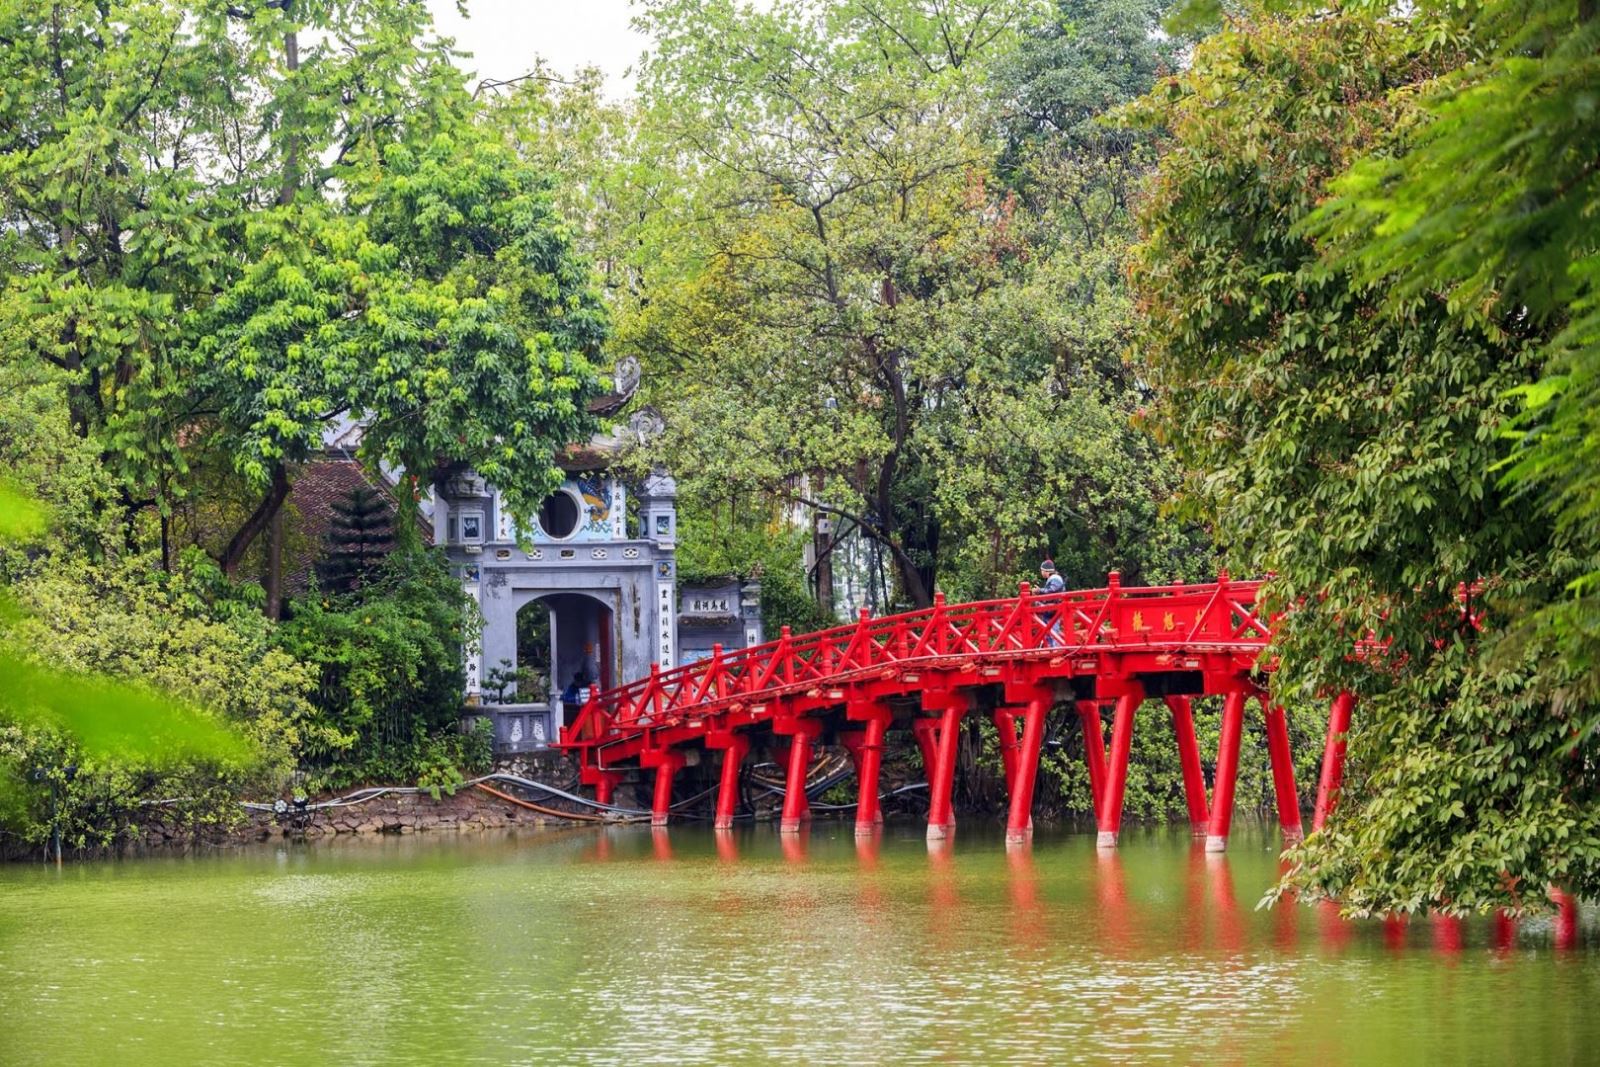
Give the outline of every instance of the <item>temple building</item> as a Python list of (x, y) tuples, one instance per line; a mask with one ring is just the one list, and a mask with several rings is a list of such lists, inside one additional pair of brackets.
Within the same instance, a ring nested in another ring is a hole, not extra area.
[[(633, 492), (611, 468), (632, 437), (640, 440), (659, 429), (659, 418), (646, 409), (619, 431), (565, 449), (555, 458), (565, 477), (526, 527), (517, 525), (495, 487), (471, 470), (462, 470), (436, 484), (421, 500), (417, 516), (426, 540), (443, 549), (481, 619), (480, 637), (466, 651), (464, 701), (467, 717), (489, 717), (500, 753), (531, 751), (549, 744), (595, 686), (607, 688), (646, 676), (654, 663), (664, 670), (708, 656), (718, 644), (728, 651), (761, 642), (760, 585), (733, 577), (685, 588), (678, 583), (676, 485), (669, 472), (654, 470)], [(355, 458), (361, 439), (361, 426), (342, 419), (325, 433), (324, 455), (311, 463), (293, 489), (293, 503), (308, 521), (326, 526), (331, 499), (362, 483), (383, 489), (398, 504), (397, 471), (368, 472)], [(590, 411), (601, 418), (617, 414), (637, 386), (637, 366), (619, 368), (615, 391), (592, 402)], [(310, 581), (309, 561), (290, 580), (300, 590)]]
[[(466, 704), (493, 722), (497, 750), (510, 753), (540, 748), (556, 739), (558, 729), (574, 715), (593, 685), (604, 689), (646, 676), (654, 664), (665, 670), (711, 653), (712, 643), (737, 649), (762, 641), (758, 584), (730, 582), (682, 589), (677, 578), (677, 485), (669, 473), (658, 469), (645, 478), (630, 503), (628, 486), (609, 467), (625, 446), (621, 436), (601, 435), (585, 445), (566, 448), (556, 459), (566, 478), (544, 501), (529, 527), (518, 526), (494, 487), (469, 470), (436, 486), (431, 508), (434, 543), (443, 547), (482, 618), (481, 639), (466, 652)], [(598, 415), (613, 415), (630, 396), (638, 379), (620, 374), (616, 391), (590, 407)], [(634, 433), (643, 438), (653, 414), (629, 422)], [(680, 633), (689, 635), (686, 647), (680, 647)]]

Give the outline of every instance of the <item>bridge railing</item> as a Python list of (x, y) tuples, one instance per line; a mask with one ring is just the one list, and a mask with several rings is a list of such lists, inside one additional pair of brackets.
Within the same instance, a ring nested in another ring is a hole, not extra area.
[(938, 595), (930, 608), (872, 619), (864, 609), (858, 621), (794, 638), (786, 627), (777, 640), (728, 653), (718, 647), (708, 659), (663, 672), (653, 665), (648, 676), (591, 697), (573, 723), (561, 731), (562, 746), (598, 744), (627, 731), (684, 724), (718, 704), (759, 702), (763, 695), (839, 682), (890, 667), (968, 657), (999, 659), (1057, 650), (1062, 656), (1109, 649), (1212, 646), (1243, 650), (1259, 650), (1270, 637), (1269, 623), (1254, 611), (1259, 582), (1220, 580), (1203, 584), (1123, 588), (1114, 574), (1106, 588), (1039, 595), (1023, 584), (1017, 597), (949, 605)]

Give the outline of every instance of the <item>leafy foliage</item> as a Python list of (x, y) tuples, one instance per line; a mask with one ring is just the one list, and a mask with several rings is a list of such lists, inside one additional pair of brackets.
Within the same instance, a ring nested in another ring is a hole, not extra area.
[(1570, 714), (1537, 698), (1537, 689), (1568, 670), (1544, 648), (1490, 656), (1500, 631), (1492, 609), (1483, 635), (1464, 614), (1461, 599), (1548, 597), (1563, 557), (1550, 532), (1507, 497), (1494, 470), (1508, 452), (1499, 428), (1515, 408), (1511, 391), (1534, 380), (1541, 363), (1535, 342), (1517, 316), (1464, 315), (1452, 300), (1358, 273), (1307, 237), (1306, 221), (1339, 176), (1360, 158), (1406, 158), (1425, 119), (1417, 104), (1434, 80), (1463, 63), (1465, 54), (1377, 18), (1345, 15), (1302, 20), (1265, 16), (1232, 24), (1198, 46), (1193, 68), (1144, 99), (1135, 114), (1172, 132), (1151, 196), (1136, 276), (1147, 315), (1144, 346), (1159, 399), (1154, 418), (1190, 472), (1188, 496), (1235, 567), (1274, 572), (1269, 598), (1291, 611), (1277, 625), (1278, 684), (1302, 699), (1324, 700), (1343, 687), (1362, 697), (1352, 742), (1353, 777), (1334, 823), (1304, 847), (1291, 881), (1362, 911), (1528, 905), (1552, 882), (1589, 889), (1600, 871), (1600, 813), (1588, 754), (1572, 755)]
[[(1075, 580), (1098, 584), (1113, 567), (1137, 577), (1189, 573), (1201, 555), (1195, 534), (1158, 513), (1174, 475), (1166, 457), (1129, 425), (1143, 390), (1124, 360), (1131, 311), (1122, 277), (1128, 185), (1149, 160), (1147, 135), (1093, 126), (1092, 118), (1144, 88), (1172, 48), (1146, 33), (1154, 14), (1140, 5), (925, 5), (877, 0), (794, 3), (763, 13), (695, 0), (651, 4), (640, 22), (655, 38), (629, 148), (640, 161), (594, 184), (602, 203), (624, 202), (640, 221), (606, 246), (623, 262), (616, 348), (642, 356), (649, 399), (665, 413), (668, 430), (653, 452), (682, 476), (682, 492), (708, 510), (734, 495), (800, 507), (874, 540), (894, 565), (897, 603), (927, 603), (937, 585), (958, 596), (1006, 592), (1046, 554), (1070, 558)], [(617, 116), (595, 117), (593, 127), (615, 130)], [(1107, 58), (1124, 44), (1126, 70)], [(1071, 140), (1052, 126), (1052, 116), (1073, 128)]]
[(690, 500), (679, 512), (678, 574), (682, 582), (710, 581), (730, 576), (759, 579), (763, 628), (769, 639), (775, 639), (784, 625), (797, 635), (832, 626), (838, 621), (820, 607), (807, 584), (802, 563), (805, 532), (786, 522), (779, 508), (764, 508), (748, 500), (730, 498), (720, 506), (703, 509)]
[[(432, 34), (426, 6), (401, 0), (214, 5), (197, 14), (170, 0), (121, 0), (115, 3), (10, 4), (0, 11), (0, 38), (16, 43), (0, 60), (0, 218), (0, 325), (7, 357), (65, 371), (71, 423), (116, 477), (123, 529), (130, 541), (153, 510), (165, 539), (203, 542), (231, 574), (283, 504), (291, 466), (317, 445), (327, 420), (343, 412), (367, 422), (366, 454), (430, 479), (442, 468), (471, 463), (502, 487), (522, 514), (530, 514), (553, 483), (552, 451), (591, 429), (583, 402), (598, 388), (589, 368), (605, 319), (549, 203), (547, 177), (517, 159), (501, 131), (480, 121), (447, 45)], [(201, 487), (254, 497), (223, 528), (173, 529), (175, 506)]]
[(351, 593), (371, 578), (386, 554), (392, 549), (394, 538), (394, 509), (386, 496), (368, 486), (355, 487), (344, 499), (333, 504), (330, 526), (325, 536), (325, 553), (317, 568), (320, 588), (333, 593)]
[(1600, 447), (1595, 414), (1600, 402), (1600, 249), (1594, 221), (1600, 194), (1594, 160), (1600, 141), (1593, 88), (1600, 79), (1600, 13), (1594, 5), (1515, 0), (1467, 5), (1419, 4), (1409, 31), (1428, 49), (1461, 48), (1465, 61), (1426, 85), (1405, 153), (1371, 154), (1357, 161), (1339, 180), (1308, 228), (1328, 240), (1333, 259), (1365, 281), (1386, 280), (1397, 301), (1442, 292), (1453, 315), (1490, 333), (1528, 339), (1539, 346), (1542, 377), (1515, 390), (1524, 406), (1511, 424), (1518, 447), (1502, 461), (1506, 485), (1554, 519), (1560, 544), (1569, 556), (1556, 570), (1567, 583), (1563, 593), (1498, 606), (1519, 615), (1519, 640), (1547, 644), (1570, 670), (1544, 679), (1558, 705), (1593, 709), (1600, 701)]
[(348, 594), (329, 593), (300, 600), (279, 630), (280, 647), (315, 673), (316, 683), (312, 698), (323, 730), (300, 746), (301, 764), (316, 773), (320, 784), (333, 787), (365, 780), (414, 780), (439, 746), (455, 733), (464, 683), (461, 650), (468, 608), (460, 588), (439, 556), (419, 546), (405, 544), (385, 558), (373, 579)]

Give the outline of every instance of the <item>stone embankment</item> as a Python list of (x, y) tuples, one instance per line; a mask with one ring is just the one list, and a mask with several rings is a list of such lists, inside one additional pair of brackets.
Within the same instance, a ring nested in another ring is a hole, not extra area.
[[(422, 792), (385, 793), (368, 800), (334, 806), (316, 806), (334, 798), (312, 798), (313, 804), (301, 812), (290, 803), (282, 813), (247, 809), (244, 822), (226, 829), (212, 828), (197, 831), (193, 824), (156, 818), (143, 825), (142, 842), (147, 846), (242, 843), (278, 837), (322, 838), (343, 834), (404, 834), (435, 831), (472, 831), (523, 826), (565, 825), (572, 821), (557, 814), (534, 811), (468, 785), (436, 799)], [(534, 780), (565, 783), (572, 775), (570, 766), (560, 757), (521, 757), (497, 766), (495, 770)]]

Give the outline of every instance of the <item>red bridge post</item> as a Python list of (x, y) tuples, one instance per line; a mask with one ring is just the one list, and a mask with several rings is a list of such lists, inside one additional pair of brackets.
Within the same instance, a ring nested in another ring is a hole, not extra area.
[(1016, 730), (1016, 709), (998, 705), (992, 712), (992, 720), (997, 732), (1007, 797), (1011, 795), (1015, 788), (1018, 759), (1018, 742)]
[[(1050, 690), (1035, 689), (1027, 692), (1024, 703), (1022, 736), (1018, 756), (1015, 786), (1010, 795), (1007, 828), (1007, 843), (1014, 844), (1025, 842), (1032, 830), (1031, 810), (1044, 733), (1045, 720), (1052, 701)], [(1015, 698), (1008, 688), (1007, 700)]]
[(1336, 805), (1342, 779), (1347, 743), (1355, 697), (1346, 690), (1336, 696), (1332, 704), (1317, 796), (1313, 816), (1313, 832), (1321, 829)]
[(891, 712), (884, 704), (873, 702), (863, 702), (847, 706), (847, 718), (865, 723), (853, 747), (858, 781), (858, 797), (855, 830), (858, 837), (873, 834), (883, 822), (879, 801), (879, 784), (885, 733), (892, 717)]
[(608, 806), (613, 805), (615, 788), (622, 782), (624, 776), (622, 772), (602, 769), (586, 764), (580, 767), (580, 781), (586, 784), (594, 784), (597, 803)]
[(723, 749), (713, 826), (714, 829), (732, 829), (738, 803), (738, 783), (742, 762), (750, 750), (751, 742), (749, 735), (744, 733), (730, 732), (725, 735), (707, 735), (707, 747), (719, 747)]
[(1102, 808), (1107, 774), (1104, 729), (1098, 701), (1078, 701), (1076, 705), (1084, 740), (1088, 773), (1092, 797), (1093, 811), (1098, 822)]
[(1187, 807), (1193, 836), (1205, 837), (1209, 815), (1203, 770), (1194, 727), (1191, 699), (1185, 696), (1167, 696), (1165, 701), (1172, 715), (1172, 722), (1180, 758)]
[(1227, 693), (1224, 702), (1206, 847), (1206, 852), (1221, 852), (1226, 850), (1231, 824), (1247, 694), (1242, 689)]
[(954, 779), (960, 735), (960, 722), (970, 708), (970, 697), (953, 691), (942, 694), (925, 692), (923, 698), (924, 707), (932, 710), (934, 705), (942, 708), (934, 746), (934, 762), (929, 771), (930, 804), (926, 837), (930, 840), (941, 840), (953, 834), (955, 825), (952, 801)]
[(820, 735), (822, 724), (819, 720), (793, 717), (774, 721), (775, 732), (789, 736), (786, 763), (786, 784), (780, 824), (780, 833), (799, 833), (802, 821), (811, 817), (806, 789), (813, 742)]
[(686, 763), (685, 754), (676, 750), (666, 749), (650, 753), (641, 754), (641, 766), (654, 765), (656, 772), (654, 785), (651, 824), (654, 828), (668, 825), (674, 776)]
[(1281, 704), (1273, 703), (1268, 694), (1264, 692), (1259, 697), (1264, 716), (1269, 754), (1283, 843), (1288, 846), (1304, 838), (1285, 711)]
[(1118, 698), (1114, 717), (1110, 761), (1103, 799), (1098, 815), (1099, 832), (1097, 840), (1097, 847), (1108, 848), (1116, 846), (1119, 834), (1134, 724), (1135, 714), (1144, 697), (1143, 687), (1138, 683), (1132, 682), (1124, 693)]

